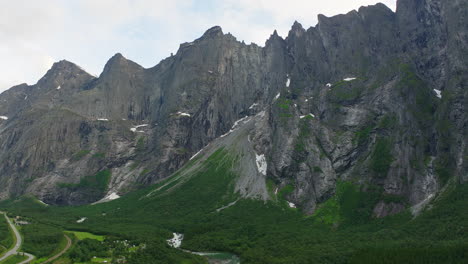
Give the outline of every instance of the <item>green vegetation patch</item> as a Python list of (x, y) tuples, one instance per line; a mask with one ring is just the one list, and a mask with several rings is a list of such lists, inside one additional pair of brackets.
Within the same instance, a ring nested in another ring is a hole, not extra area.
[(318, 221), (329, 225), (346, 224), (353, 224), (364, 223), (372, 218), (372, 212), (373, 208), (378, 201), (379, 196), (378, 192), (372, 191), (367, 191), (365, 192), (360, 190), (360, 186), (354, 184), (351, 182), (337, 181), (336, 194), (319, 206), (313, 217)]
[(373, 171), (380, 177), (385, 177), (394, 159), (391, 153), (391, 146), (392, 148), (391, 139), (381, 137), (377, 139), (375, 145), (374, 150), (371, 157), (370, 166)]
[(37, 258), (46, 257), (51, 255), (60, 245), (63, 238), (63, 234), (61, 229), (53, 226), (44, 224), (37, 222), (33, 222), (30, 224), (22, 226), (21, 231), (24, 241), (22, 249), (26, 252), (33, 254)]
[(12, 233), (8, 224), (3, 214), (0, 214), (0, 253), (4, 252), (8, 249), (12, 247), (14, 243), (13, 233)]
[(409, 102), (409, 109), (416, 118), (421, 126), (426, 126), (432, 125), (434, 116), (435, 108), (437, 104), (435, 101), (435, 97), (432, 91), (424, 81), (416, 75), (409, 65), (403, 63), (400, 67), (400, 71), (404, 76), (398, 84), (401, 94), (404, 98), (408, 98)]
[(0, 263), (3, 264), (16, 264), (27, 259), (27, 256), (17, 255), (13, 255), (11, 256), (5, 260), (1, 262)]
[(412, 247), (391, 246), (385, 247), (386, 246), (364, 249), (360, 250), (353, 255), (349, 263), (354, 264), (369, 264), (378, 262), (379, 263), (397, 263), (432, 264), (447, 263), (460, 264), (465, 263), (468, 258), (468, 244), (455, 243), (457, 244), (452, 244), (435, 247), (429, 245), (425, 247), (416, 246)]
[[(76, 262), (96, 263), (100, 263), (99, 260), (107, 260), (111, 255), (111, 250), (109, 244), (100, 242), (103, 240), (97, 240), (93, 238), (88, 238), (94, 235), (87, 233), (86, 235), (82, 234), (75, 234), (76, 232), (69, 232), (74, 234), (78, 237), (78, 236), (82, 237), (73, 247), (69, 253), (69, 257)], [(82, 232), (77, 232), (78, 233)]]
[[(283, 204), (276, 201), (265, 201), (253, 199), (239, 199), (235, 205), (220, 211), (215, 210), (233, 201), (233, 181), (236, 176), (231, 170), (235, 167), (237, 158), (227, 150), (221, 150), (204, 162), (190, 175), (180, 174), (177, 180), (179, 184), (154, 196), (146, 196), (155, 188), (160, 187), (161, 183), (143, 190), (136, 191), (114, 201), (90, 206), (68, 207), (44, 207), (26, 199), (0, 202), (0, 208), (5, 209), (15, 215), (24, 215), (68, 230), (77, 228), (76, 220), (78, 216), (85, 216), (92, 220), (79, 224), (80, 231), (107, 235), (103, 243), (97, 240), (85, 239), (78, 242), (91, 241), (88, 245), (82, 244), (80, 251), (85, 261), (90, 262), (93, 255), (102, 258), (112, 258), (112, 264), (123, 255), (129, 264), (142, 263), (206, 263), (205, 259), (169, 247), (165, 240), (172, 237), (172, 232), (184, 233), (182, 248), (199, 252), (229, 252), (240, 257), (243, 263), (267, 264), (298, 263), (376, 263), (431, 263), (430, 255), (434, 258), (434, 262), (468, 263), (466, 253), (468, 222), (468, 210), (465, 210), (468, 199), (468, 184), (454, 185), (435, 199), (429, 210), (414, 218), (408, 211), (384, 218), (374, 218), (371, 213), (376, 203), (382, 199), (381, 188), (369, 186), (365, 189), (351, 182), (338, 182), (336, 194), (320, 205), (314, 215), (306, 216), (298, 210), (287, 210)], [(105, 247), (102, 253), (93, 252), (94, 244)], [(109, 241), (124, 240), (132, 241), (125, 248), (122, 243)], [(293, 190), (292, 184), (282, 190), (282, 195)], [(386, 197), (386, 201), (398, 201), (399, 197)], [(104, 256), (109, 249), (112, 257)], [(144, 245), (137, 249), (132, 245)], [(73, 261), (78, 262), (79, 254)]]
[(355, 133), (353, 140), (353, 142), (357, 143), (358, 145), (362, 145), (366, 143), (368, 141), (370, 134), (371, 133), (373, 129), (373, 125), (371, 124), (366, 126), (360, 130), (356, 132)]
[(72, 184), (60, 183), (59, 186), (63, 188), (68, 188), (73, 190), (82, 189), (88, 189), (91, 191), (101, 193), (107, 190), (107, 188), (111, 175), (111, 170), (107, 169), (94, 174), (96, 175), (87, 176), (81, 179), (79, 183), (77, 184)]
[(66, 233), (69, 233), (75, 235), (75, 236), (78, 240), (91, 239), (97, 240), (100, 241), (104, 241), (105, 237), (105, 236), (100, 235), (96, 235), (88, 232), (72, 231), (66, 231)]
[(105, 157), (105, 153), (99, 152), (98, 152), (94, 154), (93, 155), (92, 157), (96, 159), (104, 159)]
[(378, 125), (379, 128), (384, 129), (390, 130), (396, 127), (398, 123), (398, 119), (396, 115), (394, 114), (387, 114), (381, 119)]
[(70, 160), (73, 162), (79, 161), (80, 160), (90, 153), (90, 150), (80, 150), (80, 151), (76, 153), (72, 156)]
[(331, 102), (336, 103), (341, 103), (345, 102), (354, 101), (358, 99), (363, 93), (365, 89), (360, 80), (356, 79), (351, 81), (341, 81), (332, 85), (331, 90), (328, 94)]
[(139, 151), (144, 151), (146, 148), (146, 141), (144, 137), (139, 137), (136, 143), (136, 150)]

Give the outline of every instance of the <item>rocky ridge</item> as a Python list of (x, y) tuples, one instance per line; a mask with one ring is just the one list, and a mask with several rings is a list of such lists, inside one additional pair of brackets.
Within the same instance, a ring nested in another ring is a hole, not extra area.
[[(109, 60), (99, 78), (92, 76), (71, 62), (57, 62), (37, 84), (15, 86), (0, 95), (0, 115), (9, 119), (0, 119), (0, 184), (2, 199), (31, 193), (49, 204), (81, 204), (95, 202), (112, 193), (123, 194), (168, 177), (202, 149), (238, 126), (248, 126), (238, 150), (251, 158), (251, 165), (258, 161), (261, 167), (246, 166), (239, 173), (239, 183), (236, 190), (246, 197), (269, 199), (264, 182), (271, 181), (275, 188), (293, 187), (287, 199), (307, 213), (313, 213), (316, 207), (334, 194), (337, 182), (347, 180), (360, 184), (363, 189), (378, 189), (383, 194), (373, 213), (380, 217), (399, 212), (409, 205), (417, 207), (430, 201), (448, 184), (468, 182), (466, 96), (467, 26), (467, 4), (460, 0), (399, 0), (396, 14), (381, 3), (330, 18), (320, 15), (316, 26), (306, 30), (296, 21), (285, 39), (274, 32), (262, 47), (237, 41), (232, 35), (223, 33), (221, 27), (213, 27), (197, 40), (182, 44), (176, 54), (147, 69), (117, 54)], [(256, 123), (235, 122), (247, 116)]]

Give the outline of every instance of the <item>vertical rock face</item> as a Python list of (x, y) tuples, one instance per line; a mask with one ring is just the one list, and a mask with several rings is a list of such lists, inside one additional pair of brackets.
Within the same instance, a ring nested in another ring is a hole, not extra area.
[[(32, 193), (48, 203), (67, 204), (80, 204), (93, 202), (112, 192), (123, 194), (168, 176), (188, 161), (190, 157), (215, 139), (230, 131), (237, 120), (247, 116), (262, 114), (248, 138), (258, 155), (263, 155), (267, 164), (266, 176), (279, 188), (289, 185), (295, 189), (287, 198), (308, 213), (334, 194), (337, 181), (350, 180), (360, 184), (364, 190), (371, 188), (381, 190), (384, 196), (394, 197), (393, 202), (380, 201), (373, 212), (380, 217), (401, 211), (407, 205), (417, 205), (430, 199), (449, 181), (468, 182), (466, 101), (467, 95), (467, 7), (465, 1), (399, 0), (396, 14), (381, 3), (330, 18), (320, 15), (318, 25), (306, 30), (296, 21), (285, 40), (274, 31), (263, 47), (241, 43), (218, 27), (211, 28), (200, 38), (190, 43), (181, 44), (177, 54), (167, 58), (154, 67), (146, 69), (118, 54), (109, 60), (99, 78), (91, 76), (69, 61), (58, 62), (35, 86), (20, 85), (0, 94), (0, 115), (9, 119), (0, 119), (0, 185), (2, 198)], [(243, 175), (243, 182), (250, 181)]]

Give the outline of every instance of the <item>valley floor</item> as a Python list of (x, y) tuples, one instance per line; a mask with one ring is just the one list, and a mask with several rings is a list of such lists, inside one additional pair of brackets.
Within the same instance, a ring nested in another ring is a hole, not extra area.
[[(76, 207), (45, 206), (32, 197), (25, 197), (0, 203), (0, 207), (13, 215), (20, 215), (32, 223), (21, 229), (24, 240), (23, 249), (41, 259), (52, 256), (65, 246), (64, 230), (73, 230), (73, 245), (68, 252), (53, 263), (115, 263), (119, 261), (127, 263), (207, 263), (208, 259), (169, 246), (167, 240), (173, 238), (173, 232), (185, 234), (180, 249), (195, 252), (229, 252), (238, 256), (242, 264), (251, 263), (412, 263), (468, 263), (468, 185), (450, 185), (444, 193), (439, 195), (430, 206), (417, 217), (413, 217), (408, 207), (403, 213), (383, 218), (374, 218), (371, 211), (379, 197), (370, 191), (364, 192), (351, 182), (340, 182), (335, 196), (321, 206), (313, 216), (304, 215), (299, 209), (289, 207), (284, 197), (287, 190), (272, 191), (274, 199), (266, 202), (253, 199), (242, 199), (232, 191), (232, 179), (236, 176), (229, 171), (235, 159), (222, 151), (214, 153), (190, 178), (181, 174), (155, 185), (106, 203)], [(237, 203), (219, 211), (215, 210), (235, 201)]]

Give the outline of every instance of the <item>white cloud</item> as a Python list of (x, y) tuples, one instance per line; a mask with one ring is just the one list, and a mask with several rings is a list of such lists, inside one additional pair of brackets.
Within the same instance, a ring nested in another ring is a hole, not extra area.
[[(262, 45), (275, 28), (284, 37), (295, 20), (300, 21), (305, 28), (316, 25), (317, 14), (322, 13), (328, 16), (347, 12), (362, 5), (376, 4), (377, 0), (330, 0), (326, 1), (312, 0), (290, 0), (286, 2), (281, 0), (225, 0), (221, 1), (209, 0), (91, 0), (71, 1), (49, 0), (36, 1), (28, 0), (16, 0), (14, 1), (2, 1), (0, 12), (0, 50), (1, 62), (0, 92), (14, 85), (25, 82), (33, 84), (44, 74), (54, 61), (65, 59), (75, 62), (91, 73), (99, 74), (107, 60), (115, 53), (120, 52), (125, 56), (147, 67), (153, 66), (172, 52), (176, 52), (180, 43), (191, 41), (199, 36), (211, 26), (220, 25), (225, 33), (230, 32), (239, 39)], [(382, 1), (394, 10), (396, 0)]]

